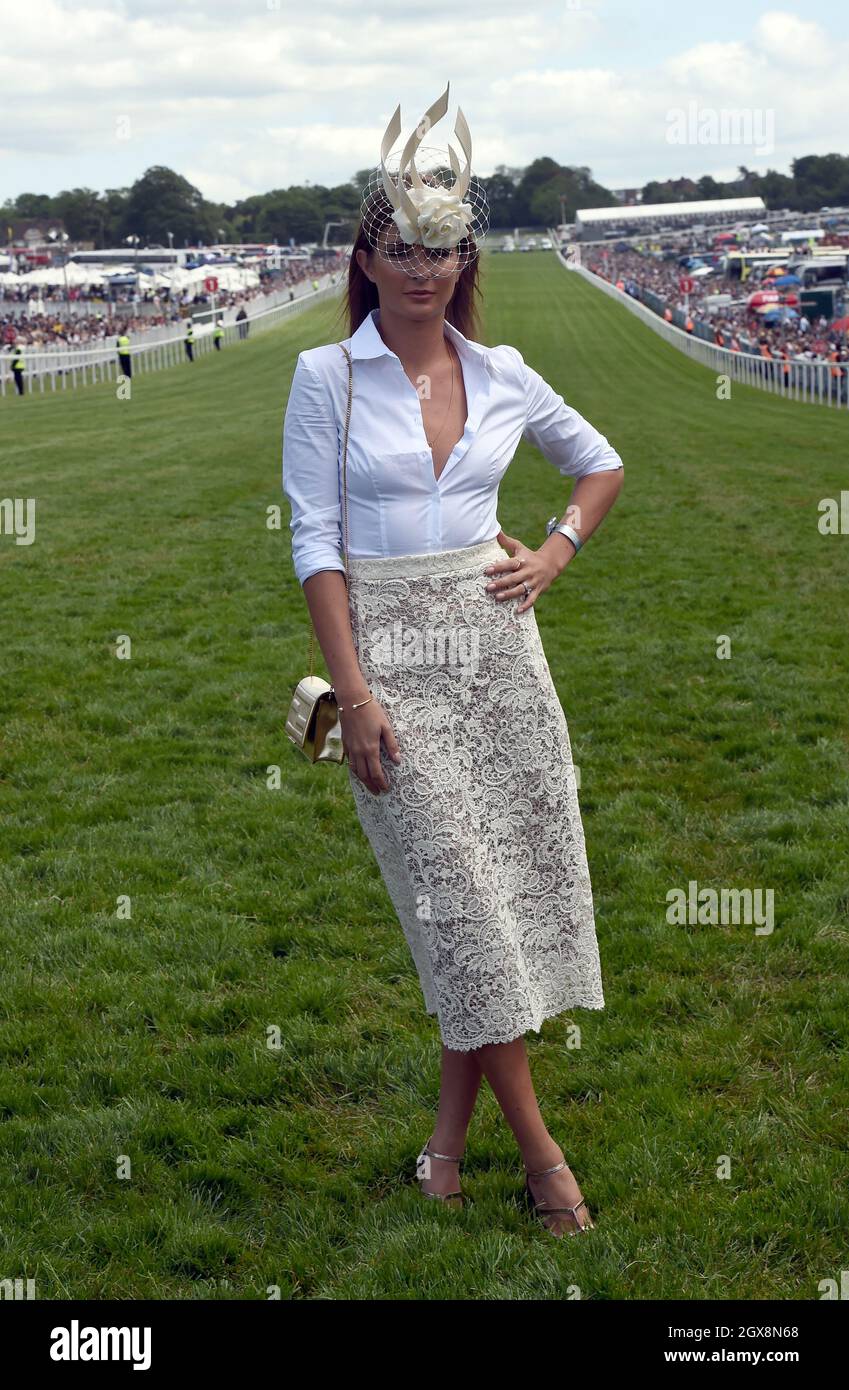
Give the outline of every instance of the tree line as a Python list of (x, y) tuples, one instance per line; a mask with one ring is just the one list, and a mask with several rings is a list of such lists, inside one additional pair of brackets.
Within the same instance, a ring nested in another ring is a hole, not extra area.
[[(8, 242), (11, 223), (18, 219), (60, 218), (72, 241), (92, 241), (97, 249), (118, 245), (129, 237), (138, 237), (141, 244), (184, 246), (220, 242), (314, 242), (322, 239), (326, 223), (336, 223), (327, 236), (330, 245), (350, 241), (357, 224), (361, 197), (372, 171), (360, 170), (346, 183), (333, 187), (309, 183), (254, 195), (229, 205), (208, 200), (186, 178), (164, 166), (152, 166), (128, 188), (97, 191), (82, 187), (51, 195), (24, 192), (3, 204), (0, 243)], [(768, 207), (815, 212), (822, 206), (849, 205), (849, 157), (837, 154), (803, 156), (793, 161), (788, 176), (769, 169), (761, 174), (740, 165), (737, 178), (725, 183), (708, 176), (647, 182), (641, 190), (644, 204), (761, 195)], [(611, 206), (618, 201), (611, 191), (594, 181), (590, 168), (566, 166), (549, 157), (541, 157), (524, 168), (500, 166), (483, 182), (489, 203), (491, 229), (540, 228), (575, 219), (577, 208)]]

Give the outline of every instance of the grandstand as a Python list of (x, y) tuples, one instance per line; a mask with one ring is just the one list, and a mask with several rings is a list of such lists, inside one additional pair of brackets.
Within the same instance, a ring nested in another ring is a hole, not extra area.
[(577, 210), (574, 234), (574, 240), (585, 241), (601, 240), (608, 237), (655, 231), (661, 227), (703, 225), (762, 218), (767, 211), (762, 197), (757, 196), (727, 199), (591, 208)]
[(83, 266), (111, 267), (119, 266), (123, 268), (127, 263), (147, 264), (161, 268), (172, 267), (183, 267), (197, 256), (197, 251), (185, 249), (156, 247), (129, 248), (125, 245), (117, 248), (78, 250), (71, 251), (68, 255), (68, 262)]

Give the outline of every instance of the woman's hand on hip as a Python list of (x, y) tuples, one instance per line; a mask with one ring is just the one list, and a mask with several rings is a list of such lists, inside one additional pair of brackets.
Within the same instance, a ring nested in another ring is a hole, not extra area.
[(351, 770), (369, 791), (376, 795), (390, 790), (389, 783), (381, 764), (381, 742), (394, 762), (400, 762), (400, 750), (389, 719), (382, 705), (373, 698), (368, 703), (356, 709), (345, 708), (340, 716), (344, 748)]
[[(490, 577), (486, 589), (496, 601), (503, 602), (507, 599), (520, 599), (515, 611), (522, 612), (532, 607), (539, 595), (549, 588), (568, 563), (567, 554), (561, 555), (547, 540), (539, 550), (531, 550), (520, 541), (500, 531), (495, 540), (509, 553), (509, 558), (496, 561), (485, 567), (484, 574)], [(561, 536), (563, 552), (573, 552), (571, 543)]]

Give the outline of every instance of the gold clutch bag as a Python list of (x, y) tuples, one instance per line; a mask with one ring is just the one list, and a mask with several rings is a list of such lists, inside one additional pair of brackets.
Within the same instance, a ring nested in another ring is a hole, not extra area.
[(344, 758), (341, 725), (337, 710), (337, 703), (332, 687), (319, 676), (309, 675), (300, 681), (294, 693), (285, 726), (286, 734), (299, 750), (312, 762), (342, 762)]
[[(345, 758), (341, 726), (335, 692), (327, 681), (313, 673), (314, 657), (314, 631), (310, 629), (309, 674), (299, 681), (293, 696), (285, 724), (285, 732), (296, 748), (312, 763), (342, 763)], [(343, 453), (343, 482), (344, 548), (346, 587), (348, 583), (347, 453), (348, 436), (351, 410), (353, 373), (350, 352), (342, 345), (348, 364), (348, 394)]]

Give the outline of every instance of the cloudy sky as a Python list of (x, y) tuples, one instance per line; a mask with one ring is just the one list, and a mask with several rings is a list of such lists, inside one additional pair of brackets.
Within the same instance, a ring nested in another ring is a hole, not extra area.
[[(600, 183), (616, 188), (681, 174), (733, 176), (739, 164), (786, 171), (797, 154), (846, 152), (849, 5), (820, 0), (772, 5), (754, 0), (585, 0), (372, 0), (324, 0), (294, 5), (291, 0), (0, 0), (0, 202), (23, 191), (53, 193), (67, 187), (126, 187), (152, 164), (166, 164), (189, 178), (209, 198), (226, 201), (305, 181), (333, 185), (378, 162), (381, 133), (400, 101), (405, 136), (450, 80), (449, 117), (432, 134), (452, 128), (458, 102), (472, 128), (474, 172), (485, 177), (497, 164), (522, 165), (545, 153), (564, 163), (589, 166)], [(725, 116), (728, 112), (744, 112), (742, 125)]]

